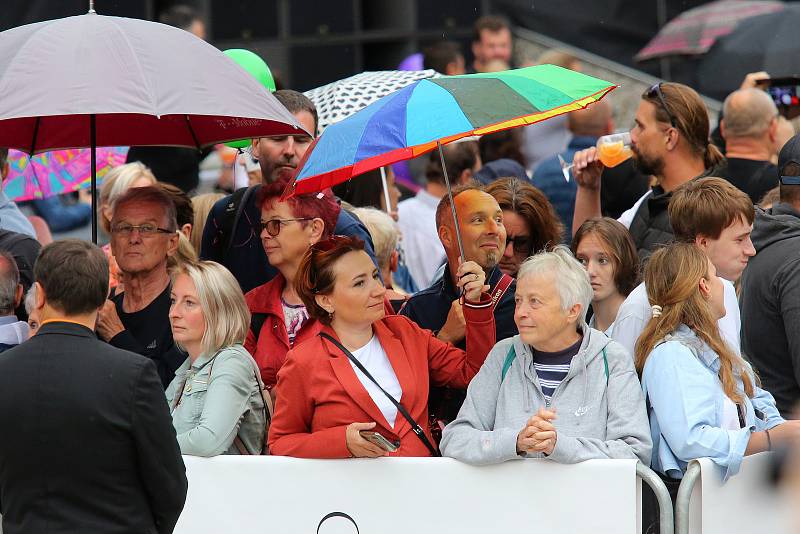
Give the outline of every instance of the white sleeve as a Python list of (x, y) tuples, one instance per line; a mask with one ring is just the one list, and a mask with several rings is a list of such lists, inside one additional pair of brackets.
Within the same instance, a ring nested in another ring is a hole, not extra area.
[(644, 329), (652, 314), (644, 283), (640, 283), (629, 295), (620, 307), (613, 325), (612, 331), (610, 337), (624, 347), (633, 357), (636, 342)]
[(726, 311), (726, 315), (718, 321), (719, 330), (722, 337), (737, 354), (741, 353), (740, 335), (741, 329), (740, 311), (736, 293), (733, 283), (725, 279), (721, 279), (724, 289), (724, 302)]
[(622, 214), (617, 220), (619, 222), (629, 229), (636, 213), (644, 200), (650, 195), (652, 194), (652, 190), (648, 190), (643, 196), (639, 198), (633, 206)]

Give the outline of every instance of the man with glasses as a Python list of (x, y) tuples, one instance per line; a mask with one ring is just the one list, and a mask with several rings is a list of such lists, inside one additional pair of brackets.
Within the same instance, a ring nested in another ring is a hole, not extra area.
[[(474, 261), (483, 268), (491, 296), (497, 340), (513, 336), (518, 332), (513, 317), (515, 284), (510, 276), (502, 273), (498, 266), (506, 247), (506, 231), (503, 221), (503, 211), (495, 198), (478, 187), (468, 185), (453, 189), (453, 198), (458, 216), (458, 222), (464, 249), (464, 261)], [(436, 222), (440, 239), (447, 257), (443, 276), (428, 288), (412, 296), (400, 311), (423, 328), (433, 331), (438, 338), (463, 349), (465, 345), (466, 324), (458, 291), (456, 287), (456, 273), (461, 258), (449, 198), (446, 194), (439, 203), (436, 213)], [(454, 419), (464, 399), (464, 392), (432, 387), (430, 404), (432, 413), (447, 421)]]
[[(222, 264), (231, 271), (245, 293), (271, 280), (278, 272), (270, 263), (261, 244), (256, 226), (261, 213), (255, 201), (262, 184), (246, 188), (242, 188), (217, 202), (210, 211), (203, 233), (200, 255), (201, 259), (215, 261)], [(311, 144), (317, 128), (317, 112), (313, 102), (301, 93), (291, 90), (279, 90), (273, 94), (311, 135), (265, 137), (252, 140), (252, 155), (259, 161), (264, 184), (291, 178)], [(338, 235), (352, 235), (365, 241), (365, 250), (375, 260), (371, 237), (363, 224), (345, 210), (341, 210), (334, 233)]]
[[(656, 249), (673, 240), (673, 234), (667, 209), (673, 190), (694, 178), (710, 175), (724, 160), (718, 149), (709, 142), (709, 121), (706, 107), (697, 93), (688, 86), (675, 83), (658, 83), (644, 92), (635, 116), (635, 124), (630, 133), (634, 164), (642, 173), (655, 177), (656, 185), (636, 202), (632, 208), (622, 214), (618, 220), (630, 230), (641, 259), (645, 259)], [(575, 153), (573, 172), (577, 186), (572, 230), (577, 229), (586, 219), (601, 216), (601, 176), (604, 170), (595, 146)]]
[(97, 334), (113, 346), (140, 354), (154, 360), (164, 387), (169, 384), (185, 357), (174, 345), (168, 317), (170, 305), (170, 280), (167, 261), (177, 250), (178, 238), (175, 206), (169, 196), (158, 188), (151, 186), (131, 189), (117, 200), (111, 225), (111, 248), (119, 268), (121, 282), (124, 288), (105, 303), (98, 316)]

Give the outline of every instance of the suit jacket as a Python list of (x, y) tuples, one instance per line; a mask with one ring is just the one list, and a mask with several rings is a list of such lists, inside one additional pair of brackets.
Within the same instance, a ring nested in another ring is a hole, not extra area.
[(172, 533), (184, 504), (187, 488), (185, 471), (162, 386), (153, 362), (145, 357), (112, 347), (98, 340), (92, 331), (82, 325), (62, 321), (45, 323), (36, 335), (28, 341), (0, 355), (0, 426), (3, 430), (0, 442), (0, 506), (4, 534), (30, 533), (35, 534), (91, 532), (96, 533)]
[[(398, 412), (394, 429), (389, 424), (360, 381), (347, 357), (335, 345), (318, 335), (290, 349), (285, 363), (278, 373), (276, 408), (269, 433), (271, 454), (313, 458), (345, 458), (350, 456), (345, 437), (347, 425), (354, 422), (376, 422), (375, 430), (391, 441), (400, 441), (400, 447), (392, 456), (430, 456), (429, 450), (412, 431), (410, 423)], [(488, 296), (478, 305), (464, 304), (467, 346), (466, 352), (435, 338), (429, 330), (424, 330), (404, 316), (388, 316), (374, 323), (373, 330), (389, 359), (402, 389), (401, 403), (428, 435), (429, 440), (433, 443), (428, 427), (428, 399), (430, 383), (465, 388), (478, 371), (495, 341), (495, 326)], [(338, 339), (332, 328), (325, 327), (321, 330)]]

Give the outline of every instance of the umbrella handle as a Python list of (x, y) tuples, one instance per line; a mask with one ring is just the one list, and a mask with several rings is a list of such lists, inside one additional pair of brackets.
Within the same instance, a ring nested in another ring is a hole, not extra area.
[(380, 170), (384, 199), (387, 213), (391, 214), (391, 206), (386, 175), (385, 167), (380, 167)]
[(466, 262), (465, 258), (463, 244), (459, 226), (457, 214), (447, 171), (441, 143), (437, 139), (437, 146), (440, 158), (443, 174), (445, 181), (454, 224), (455, 232), (459, 249), (459, 254), (462, 264)]

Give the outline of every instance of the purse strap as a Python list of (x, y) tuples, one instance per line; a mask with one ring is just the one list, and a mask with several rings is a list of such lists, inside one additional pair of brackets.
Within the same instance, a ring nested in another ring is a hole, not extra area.
[(319, 335), (332, 343), (339, 348), (358, 369), (371, 381), (377, 386), (380, 390), (392, 403), (409, 423), (413, 431), (426, 447), (432, 456), (437, 457), (441, 456), (440, 452), (434, 447), (420, 426), (402, 405), (378, 383), (362, 364), (352, 354), (346, 347), (337, 340), (325, 332), (320, 332)]

